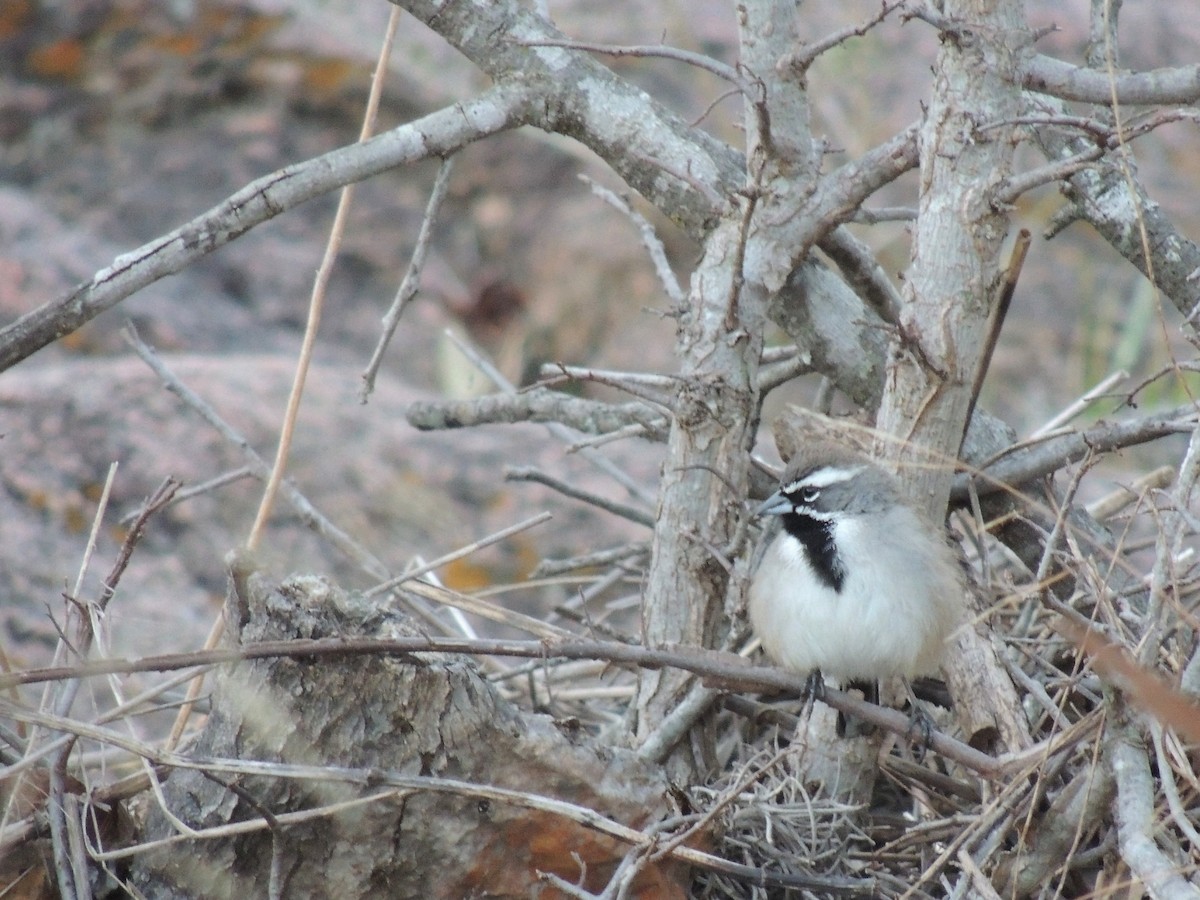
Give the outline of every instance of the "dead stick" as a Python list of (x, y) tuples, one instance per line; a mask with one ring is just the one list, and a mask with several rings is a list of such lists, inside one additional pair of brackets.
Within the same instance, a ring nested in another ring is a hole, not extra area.
[(972, 416), (1006, 317), (1014, 295), (1016, 286), (1031, 242), (1031, 232), (1026, 229), (1021, 229), (1017, 236), (1003, 280), (1000, 286), (999, 295), (988, 319), (985, 341), (972, 387), (971, 398), (964, 428), (964, 436)]

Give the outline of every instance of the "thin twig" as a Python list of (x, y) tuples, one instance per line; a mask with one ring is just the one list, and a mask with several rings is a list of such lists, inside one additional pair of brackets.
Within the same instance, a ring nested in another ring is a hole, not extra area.
[(731, 83), (751, 97), (752, 91), (748, 84), (734, 68), (711, 57), (690, 51), (663, 45), (612, 45), (569, 40), (547, 39), (511, 39), (513, 43), (527, 47), (557, 47), (620, 57), (661, 58), (680, 62), (699, 68)]
[[(168, 508), (194, 497), (210, 492), (248, 477), (255, 477), (253, 470), (250, 466), (241, 466), (189, 487), (181, 487), (177, 490), (169, 503)], [(121, 525), (128, 525), (137, 519), (142, 513), (145, 506), (125, 514), (119, 521)]]
[(96, 548), (99, 532), (108, 504), (119, 463), (115, 461), (109, 467), (97, 506), (73, 590), (69, 596), (78, 602), (82, 595), (83, 582)]
[(121, 545), (111, 570), (104, 580), (102, 591), (95, 604), (102, 613), (106, 609), (114, 594), (117, 586), (132, 557), (134, 550), (143, 537), (150, 519), (171, 504), (181, 483), (169, 475), (144, 503)]
[[(341, 245), (356, 185), (352, 183), (342, 188), (324, 254), (314, 280), (305, 328), (295, 374), (285, 410), (276, 454), (255, 519), (244, 545), (252, 551), (259, 546), (268, 519), (273, 509), (286, 469), (304, 387), (310, 366), (327, 293), (327, 288)], [(388, 61), (402, 11), (392, 6), (370, 87), (367, 104), (359, 137), (359, 144), (364, 143), (374, 131)]]
[[(47, 806), (54, 860), (61, 895), (72, 900), (87, 900), (92, 894), (79, 834), (79, 806), (67, 793), (67, 767), (76, 742), (72, 738), (56, 750), (50, 763), (50, 788)], [(106, 511), (117, 467), (115, 463), (110, 467), (76, 585), (76, 592), (69, 607), (69, 619), (74, 621), (74, 652), (82, 659), (87, 655), (97, 635), (94, 623), (80, 595), (84, 574), (93, 552), (99, 527)], [(96, 607), (102, 610), (108, 604), (151, 515), (167, 502), (177, 484), (168, 478), (151, 501), (135, 526), (126, 537), (112, 570), (105, 580)], [(72, 679), (60, 684), (53, 706), (56, 714), (63, 717), (68, 715), (83, 681)]]
[(445, 587), (418, 580), (409, 582), (401, 589), (402, 593), (413, 594), (432, 603), (457, 609), (474, 614), (486, 620), (523, 631), (548, 641), (560, 640), (570, 636), (570, 632), (563, 628), (479, 597), (463, 594)]
[(538, 469), (530, 467), (510, 467), (505, 470), (505, 481), (522, 481), (540, 483), (566, 496), (579, 500), (636, 523), (654, 528), (654, 515), (643, 510), (610, 500), (572, 486)]
[[(674, 389), (681, 379), (677, 376), (668, 376), (652, 373), (597, 369), (590, 367), (569, 365), (559, 362), (543, 363), (538, 376), (543, 379), (557, 379), (585, 380), (617, 387), (624, 390), (626, 385), (665, 389)], [(661, 404), (661, 399), (653, 401)], [(522, 391), (529, 390), (523, 387)]]
[(805, 70), (821, 55), (838, 46), (851, 38), (861, 36), (879, 24), (895, 10), (905, 6), (906, 0), (894, 0), (890, 3), (885, 0), (876, 14), (856, 25), (852, 25), (831, 33), (818, 41), (801, 44), (801, 48), (787, 63)]
[(667, 258), (665, 249), (652, 224), (640, 213), (634, 209), (626, 199), (607, 188), (602, 186), (586, 175), (579, 175), (580, 179), (589, 186), (594, 194), (627, 217), (637, 228), (644, 247), (650, 257), (664, 291), (671, 300), (678, 304), (683, 303), (686, 299), (686, 291), (681, 287)]
[[(594, 450), (585, 449), (580, 451), (580, 455), (631, 493), (632, 496), (647, 505), (653, 505), (656, 499), (647, 488), (639, 483), (611, 460)], [(516, 394), (516, 387), (471, 344), (451, 331), (447, 331), (446, 335), (466, 357), (507, 394)], [(575, 444), (575, 437), (566, 426), (554, 421), (544, 423), (551, 434), (559, 440), (567, 444)]]
[(1060, 181), (1080, 172), (1102, 164), (1098, 162), (1105, 153), (1105, 149), (1098, 147), (1091, 147), (1066, 159), (1055, 161), (1044, 166), (1010, 177), (996, 192), (994, 203), (1001, 205), (1010, 205), (1015, 203), (1024, 193), (1048, 183)]
[[(665, 413), (673, 412), (673, 399), (645, 386), (655, 382), (674, 385), (677, 380), (656, 376), (640, 376), (636, 373), (631, 373), (627, 376), (623, 373), (608, 373), (598, 370), (552, 363), (543, 366), (543, 373), (539, 382), (521, 390), (523, 392), (528, 390), (545, 389), (561, 383), (576, 381), (587, 381), (607, 386), (631, 395), (653, 406), (658, 407)], [(546, 375), (546, 370), (552, 374)]]
[(98, 844), (90, 849), (91, 857), (98, 861), (114, 861), (196, 840), (214, 840), (256, 833), (277, 826), (294, 825), (344, 813), (366, 805), (404, 796), (411, 791), (396, 789), (322, 805), (315, 808), (284, 813), (272, 814), (272, 823), (263, 818), (232, 822), (219, 826), (197, 830), (190, 834), (178, 834), (117, 849), (105, 851)]
[(1021, 229), (1017, 235), (999, 291), (993, 302), (986, 325), (984, 345), (981, 350), (973, 383), (965, 423), (970, 422), (981, 390), (990, 368), (991, 361), (1010, 307), (1031, 241), (1031, 232), (1027, 229)]
[[(361, 377), (363, 381), (359, 395), (360, 402), (365, 403), (374, 389), (375, 381), (385, 353), (406, 307), (416, 295), (419, 289), (421, 275), (431, 240), (434, 223), (448, 193), (449, 177), (452, 170), (454, 156), (443, 160), (436, 177), (419, 230), (415, 246), (407, 269), (391, 305), (383, 317), (380, 337), (365, 370)], [(398, 8), (392, 7), (393, 16), (398, 12)]]
[[(114, 595), (117, 585), (131, 558), (135, 547), (143, 537), (147, 523), (151, 517), (170, 503), (180, 484), (169, 476), (144, 504), (122, 545), (112, 569), (104, 581), (102, 591), (95, 604), (95, 610), (88, 608), (87, 628), (78, 635), (77, 652), (86, 653), (94, 637), (98, 637), (96, 626), (99, 617), (93, 613), (103, 612)], [(72, 682), (60, 697), (61, 715), (66, 715), (79, 687), (79, 682)], [(72, 749), (71, 744), (66, 744), (58, 751), (64, 764)], [(122, 704), (122, 698), (117, 694), (118, 705)]]
[[(95, 724), (104, 724), (124, 717), (146, 701), (189, 681), (194, 677), (194, 673), (186, 672), (167, 679), (163, 682), (147, 690), (99, 716), (95, 720)], [(45, 744), (13, 764), (0, 768), (0, 784), (33, 766), (41, 759), (56, 751), (69, 741), (74, 741), (74, 736), (63, 735)], [(144, 786), (137, 791), (144, 790)]]
[[(375, 767), (309, 766), (257, 761), (192, 756), (158, 751), (147, 745), (113, 739), (128, 749), (164, 765), (210, 773), (222, 773), (239, 776), (269, 777), (321, 783), (337, 781), (352, 785), (390, 786), (401, 791), (425, 791), (485, 799), (498, 803), (542, 811), (577, 823), (622, 841), (650, 848), (658, 844), (658, 837), (627, 826), (586, 807), (553, 798), (510, 789), (445, 778), (408, 775)], [(793, 882), (794, 886), (825, 891), (858, 893), (870, 890), (871, 881), (858, 879), (822, 878), (813, 876)], [(748, 867), (733, 866), (726, 860), (693, 848), (680, 846), (673, 849), (672, 856), (685, 862), (718, 871), (753, 870)]]
[(1148, 491), (1164, 489), (1176, 480), (1176, 469), (1171, 466), (1163, 465), (1136, 479), (1129, 486), (1121, 485), (1111, 493), (1088, 504), (1085, 508), (1086, 513), (1100, 523), (1108, 520), (1133, 503), (1140, 503), (1142, 498)]
[[(159, 377), (167, 388), (195, 411), (231, 444), (240, 450), (255, 477), (266, 478), (269, 472), (268, 464), (251, 446), (248, 440), (231, 426), (207, 403), (165, 365), (154, 350), (142, 341), (132, 324), (126, 326), (125, 338), (138, 355)], [(303, 494), (288, 482), (281, 484), (281, 493), (295, 509), (304, 524), (331, 544), (366, 572), (381, 580), (391, 576), (388, 568), (364, 547), (317, 510)]]
[(652, 438), (653, 436), (646, 427), (640, 424), (631, 424), (607, 433), (577, 441), (567, 446), (564, 452), (570, 454), (586, 449), (593, 449), (617, 441), (632, 438)]
[(547, 559), (538, 564), (530, 575), (531, 579), (547, 578), (582, 569), (611, 565), (648, 552), (648, 543), (638, 542), (617, 547), (593, 552), (565, 559)]
[(492, 545), (519, 533), (549, 521), (553, 516), (548, 512), (542, 512), (521, 522), (508, 527), (433, 560), (413, 570), (400, 575), (373, 587), (364, 592), (364, 598), (370, 598), (394, 589), (408, 581), (418, 578), (449, 563), (469, 555), (481, 549)]
[(1095, 401), (1112, 391), (1118, 383), (1128, 377), (1128, 373), (1123, 370), (1119, 370), (1111, 373), (1033, 432), (1029, 437), (1036, 438), (1044, 436), (1065, 426), (1085, 411)]

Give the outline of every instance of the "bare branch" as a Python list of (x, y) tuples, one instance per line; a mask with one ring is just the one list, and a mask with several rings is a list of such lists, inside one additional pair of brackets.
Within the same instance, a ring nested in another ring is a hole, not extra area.
[(677, 387), (677, 380), (669, 377), (642, 373), (626, 373), (566, 365), (562, 363), (547, 363), (542, 366), (537, 383), (523, 390), (554, 387), (559, 384), (571, 382), (590, 382), (610, 387), (628, 394), (652, 406), (659, 407), (665, 413), (672, 413), (671, 398), (656, 389)]
[(102, 593), (96, 602), (101, 611), (105, 610), (115, 593), (116, 588), (131, 559), (134, 550), (143, 537), (150, 519), (172, 502), (182, 482), (168, 476), (151, 495), (145, 500), (124, 540), (111, 570), (104, 580)]
[(982, 386), (986, 378), (1016, 287), (1031, 241), (1030, 231), (1022, 228), (1018, 233), (997, 297), (994, 301), (989, 316), (985, 338), (972, 386), (970, 403), (966, 419), (968, 424), (976, 405)]
[(587, 177), (580, 175), (581, 180), (588, 184), (593, 193), (629, 218), (637, 228), (643, 244), (652, 260), (657, 274), (667, 296), (676, 304), (683, 303), (686, 299), (686, 291), (681, 287), (667, 258), (665, 250), (651, 223), (631, 206), (625, 198), (606, 188)]
[[(151, 347), (145, 344), (131, 327), (125, 337), (135, 351), (163, 381), (168, 389), (199, 414), (227, 440), (241, 451), (253, 473), (264, 480), (269, 474), (270, 466), (250, 445), (248, 440), (224, 421), (216, 411), (170, 371)], [(317, 510), (296, 488), (285, 481), (281, 485), (281, 493), (293, 507), (307, 526), (330, 541), (332, 545), (369, 573), (382, 580), (391, 576), (387, 567), (365, 548)]]
[(370, 139), (285, 168), (258, 179), (182, 227), (121, 256), (66, 296), (35, 309), (0, 331), (0, 372), (75, 329), (147, 285), (178, 271), (258, 225), (313, 198), (396, 167), (435, 156), (445, 156), (481, 138), (525, 124), (530, 114), (531, 89), (524, 85), (500, 84), (476, 99), (460, 103)]
[[(354, 184), (349, 184), (341, 189), (334, 217), (320, 262), (313, 281), (303, 335), (280, 429), (272, 468), (263, 490), (255, 517), (243, 545), (250, 550), (257, 549), (276, 500), (286, 470), (299, 413), (300, 404), (315, 350), (317, 334), (328, 294), (328, 286), (344, 237), (346, 224), (354, 197)], [(388, 59), (395, 37), (400, 17), (397, 9), (390, 14), (370, 87), (368, 100), (359, 134), (359, 144), (368, 140), (375, 127)], [(217, 633), (215, 622), (212, 633)]]
[[(1099, 168), (1090, 167), (1069, 176), (1063, 193), (1073, 201), (1075, 215), (1093, 226), (1109, 244), (1155, 283), (1186, 318), (1200, 305), (1200, 280), (1192, 276), (1200, 267), (1200, 247), (1177, 228), (1158, 203), (1151, 198), (1139, 180), (1111, 166)], [(1037, 128), (1035, 136), (1043, 152), (1052, 163), (1066, 161), (1090, 150), (1090, 142), (1085, 138), (1068, 139), (1054, 128)], [(1147, 247), (1152, 251), (1152, 258), (1147, 259)]]
[[(248, 477), (255, 477), (250, 466), (241, 466), (190, 487), (177, 490), (167, 506), (172, 507), (190, 498), (210, 492)], [(122, 525), (128, 525), (137, 519), (142, 513), (146, 506), (128, 513), (119, 520)]]
[(788, 274), (806, 259), (813, 245), (821, 240), (833, 229), (851, 218), (867, 198), (884, 186), (915, 167), (918, 161), (917, 128), (915, 123), (819, 181), (818, 187), (797, 209), (788, 211), (785, 217), (768, 219), (771, 230), (768, 242), (779, 256), (790, 261), (775, 268), (778, 273), (765, 283), (768, 290), (777, 291), (781, 289)]
[(1080, 460), (1089, 453), (1107, 452), (1157, 439), (1169, 434), (1190, 433), (1196, 425), (1197, 410), (1190, 404), (1172, 410), (1129, 421), (1097, 425), (1085, 431), (1045, 436), (1037, 444), (1013, 451), (1006, 451), (1006, 455), (971, 475), (960, 475), (955, 478), (951, 495), (961, 503), (973, 489), (982, 496), (1010, 486), (1017, 486), (1052, 473), (1072, 462)]
[(514, 39), (510, 42), (526, 47), (558, 47), (619, 57), (660, 58), (681, 62), (708, 72), (731, 83), (749, 96), (756, 94), (734, 68), (709, 56), (665, 45), (638, 45), (624, 46), (593, 43), (564, 39), (541, 38), (529, 39)]
[(530, 518), (503, 529), (484, 538), (470, 543), (450, 553), (446, 554), (401, 575), (373, 587), (363, 593), (364, 598), (369, 598), (393, 589), (409, 581), (420, 577), (451, 562), (460, 559), (477, 551), (528, 529), (544, 523), (552, 518), (551, 513), (543, 512)]
[(1059, 412), (1032, 433), (1031, 437), (1041, 437), (1064, 427), (1085, 411), (1090, 405), (1111, 392), (1120, 382), (1129, 377), (1129, 373), (1123, 370), (1118, 370), (1108, 375), (1065, 408)]
[(818, 41), (803, 45), (800, 51), (782, 62), (805, 70), (821, 55), (855, 37), (860, 37), (879, 24), (891, 13), (905, 5), (905, 0), (893, 0), (889, 3), (885, 0), (880, 5), (880, 10), (862, 23), (845, 27), (826, 36)]
[(1200, 101), (1200, 65), (1160, 69), (1134, 73), (1111, 73), (1104, 70), (1075, 66), (1045, 55), (1036, 55), (1026, 63), (1019, 74), (1021, 85), (1028, 90), (1053, 96), (1063, 100), (1109, 105), (1115, 96), (1117, 102), (1124, 105), (1170, 104), (1186, 104)]
[(644, 427), (649, 435), (662, 440), (668, 427), (667, 418), (644, 403), (634, 402), (617, 405), (575, 397), (546, 389), (538, 388), (519, 394), (496, 394), (465, 401), (426, 401), (411, 403), (406, 412), (407, 421), (420, 430), (434, 430), (526, 421), (564, 424), (578, 431), (591, 434), (604, 434), (635, 424)]
[[(589, 367), (569, 365), (558, 362), (542, 364), (538, 377), (548, 380), (552, 379), (589, 381), (610, 386), (620, 390), (653, 388), (660, 389), (669, 389), (677, 387), (678, 379), (672, 376), (653, 373), (596, 369)], [(661, 406), (664, 402), (663, 398), (650, 401)]]
[[(19, 720), (29, 720), (117, 747), (156, 764), (214, 774), (292, 779), (312, 783), (334, 781), (363, 786), (388, 786), (408, 791), (423, 790), (454, 794), (539, 810), (579, 823), (620, 840), (649, 847), (656, 845), (658, 839), (600, 814), (592, 809), (548, 796), (542, 796), (512, 789), (432, 776), (414, 776), (373, 767), (302, 765), (262, 761), (196, 756), (159, 749), (111, 731), (56, 717), (26, 712), (4, 701), (0, 706)], [(719, 857), (688, 847), (678, 846), (671, 849), (671, 855), (690, 864), (715, 868), (719, 871), (730, 871), (730, 864)], [(806, 887), (838, 892), (869, 890), (870, 882), (847, 879), (813, 877), (804, 883)], [(194, 836), (206, 836), (198, 831)]]
[[(480, 5), (446, 4), (437, 0), (396, 0), (405, 10), (435, 31), (493, 78), (503, 79), (515, 71), (546, 100), (538, 126), (574, 138), (600, 156), (627, 183), (658, 208), (671, 211), (672, 218), (694, 237), (701, 238), (727, 203), (725, 198), (740, 185), (744, 166), (739, 153), (701, 130), (692, 128), (676, 114), (580, 50), (537, 43), (568, 41), (567, 36), (514, 0), (499, 0)], [(661, 178), (662, 170), (676, 175), (678, 180)], [(602, 94), (604, 103), (593, 101)]]
[(853, 235), (848, 229), (840, 226), (831, 230), (818, 242), (818, 246), (838, 267), (843, 276), (860, 297), (888, 324), (897, 324), (902, 301), (899, 292), (868, 246)]
[(849, 219), (860, 207), (863, 201), (904, 173), (916, 168), (919, 160), (917, 143), (918, 125), (914, 123), (836, 170), (826, 180), (816, 207), (821, 217), (820, 229), (811, 240), (819, 240), (827, 230)]
[(382, 332), (366, 368), (362, 375), (363, 384), (360, 390), (360, 402), (365, 402), (374, 389), (375, 380), (385, 352), (405, 308), (418, 292), (421, 274), (432, 235), (433, 224), (448, 192), (449, 177), (453, 167), (453, 157), (448, 157), (443, 162), (435, 179), (421, 224), (409, 265), (392, 304), (384, 315), (382, 322)]
[(1018, 125), (1040, 126), (1044, 128), (1066, 126), (1086, 133), (1073, 144), (1079, 150), (1075, 154), (1011, 177), (996, 192), (997, 203), (1012, 204), (1025, 192), (1047, 183), (1058, 181), (1092, 168), (1110, 151), (1117, 149), (1165, 124), (1181, 121), (1194, 121), (1200, 113), (1193, 109), (1159, 110), (1121, 128), (1109, 127), (1092, 118), (1050, 115), (1030, 115), (1017, 117), (1004, 123), (996, 123), (984, 128)]
[(513, 467), (506, 470), (505, 479), (509, 481), (524, 481), (542, 484), (567, 496), (595, 506), (626, 519), (648, 527), (654, 527), (654, 515), (641, 509), (618, 503), (574, 487), (537, 469), (528, 467)]
[(1097, 161), (1104, 156), (1106, 151), (1103, 147), (1092, 146), (1070, 157), (1010, 177), (996, 191), (995, 202), (1000, 205), (1012, 205), (1026, 192), (1050, 183), (1061, 181), (1079, 173), (1097, 167)]
[(1115, 807), (1122, 857), (1136, 876), (1151, 892), (1154, 897), (1172, 900), (1196, 897), (1196, 888), (1180, 872), (1175, 862), (1160, 849), (1154, 838), (1156, 828), (1155, 799), (1156, 792), (1144, 741), (1135, 726), (1127, 720), (1128, 712), (1111, 726), (1108, 738), (1112, 758), (1111, 767), (1116, 780), (1117, 796)]
[(643, 541), (594, 552), (566, 559), (545, 559), (530, 574), (531, 579), (552, 577), (580, 569), (619, 564), (646, 553), (649, 545)]
[[(728, 689), (749, 689), (803, 692), (807, 678), (774, 667), (754, 666), (735, 654), (696, 648), (655, 648), (617, 642), (589, 641), (569, 638), (537, 640), (472, 639), (422, 636), (387, 639), (335, 639), (267, 641), (191, 653), (162, 655), (137, 659), (106, 659), (75, 666), (34, 669), (13, 673), (0, 673), (0, 690), (15, 685), (119, 673), (170, 670), (256, 659), (348, 657), (374, 653), (402, 657), (412, 664), (420, 664), (418, 653), (460, 653), (530, 658), (601, 659), (647, 669), (674, 668), (688, 670)], [(829, 687), (825, 701), (834, 708), (902, 736), (911, 728), (907, 715), (861, 700), (857, 696)], [(0, 710), (15, 720), (30, 722), (124, 747), (128, 739), (95, 727), (27, 710), (1, 699)], [(1007, 764), (935, 731), (930, 748), (988, 778), (999, 777)]]

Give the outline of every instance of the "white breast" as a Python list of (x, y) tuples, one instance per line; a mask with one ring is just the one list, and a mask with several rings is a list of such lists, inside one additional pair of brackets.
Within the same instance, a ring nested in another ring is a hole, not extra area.
[(819, 579), (805, 558), (802, 545), (782, 531), (767, 549), (751, 587), (749, 606), (750, 620), (768, 655), (781, 666), (804, 674), (818, 668), (824, 675), (840, 680), (871, 679), (897, 675), (911, 676), (934, 673), (941, 659), (945, 638), (958, 622), (962, 598), (955, 560), (938, 535), (925, 540), (896, 541), (895, 536), (927, 533), (930, 528), (909, 509), (899, 506), (868, 527), (859, 516), (839, 520), (834, 534), (847, 578), (838, 593)]

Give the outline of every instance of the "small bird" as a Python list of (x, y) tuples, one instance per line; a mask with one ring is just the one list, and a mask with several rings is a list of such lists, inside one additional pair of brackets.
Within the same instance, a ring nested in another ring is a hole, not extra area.
[(937, 673), (947, 635), (961, 620), (964, 592), (961, 568), (944, 532), (907, 503), (896, 479), (865, 456), (836, 444), (814, 441), (794, 456), (783, 475), (780, 487), (756, 512), (777, 517), (766, 529), (750, 587), (749, 620), (769, 657), (784, 668), (813, 676), (815, 672), (843, 683), (872, 681), (898, 675), (909, 678)]

